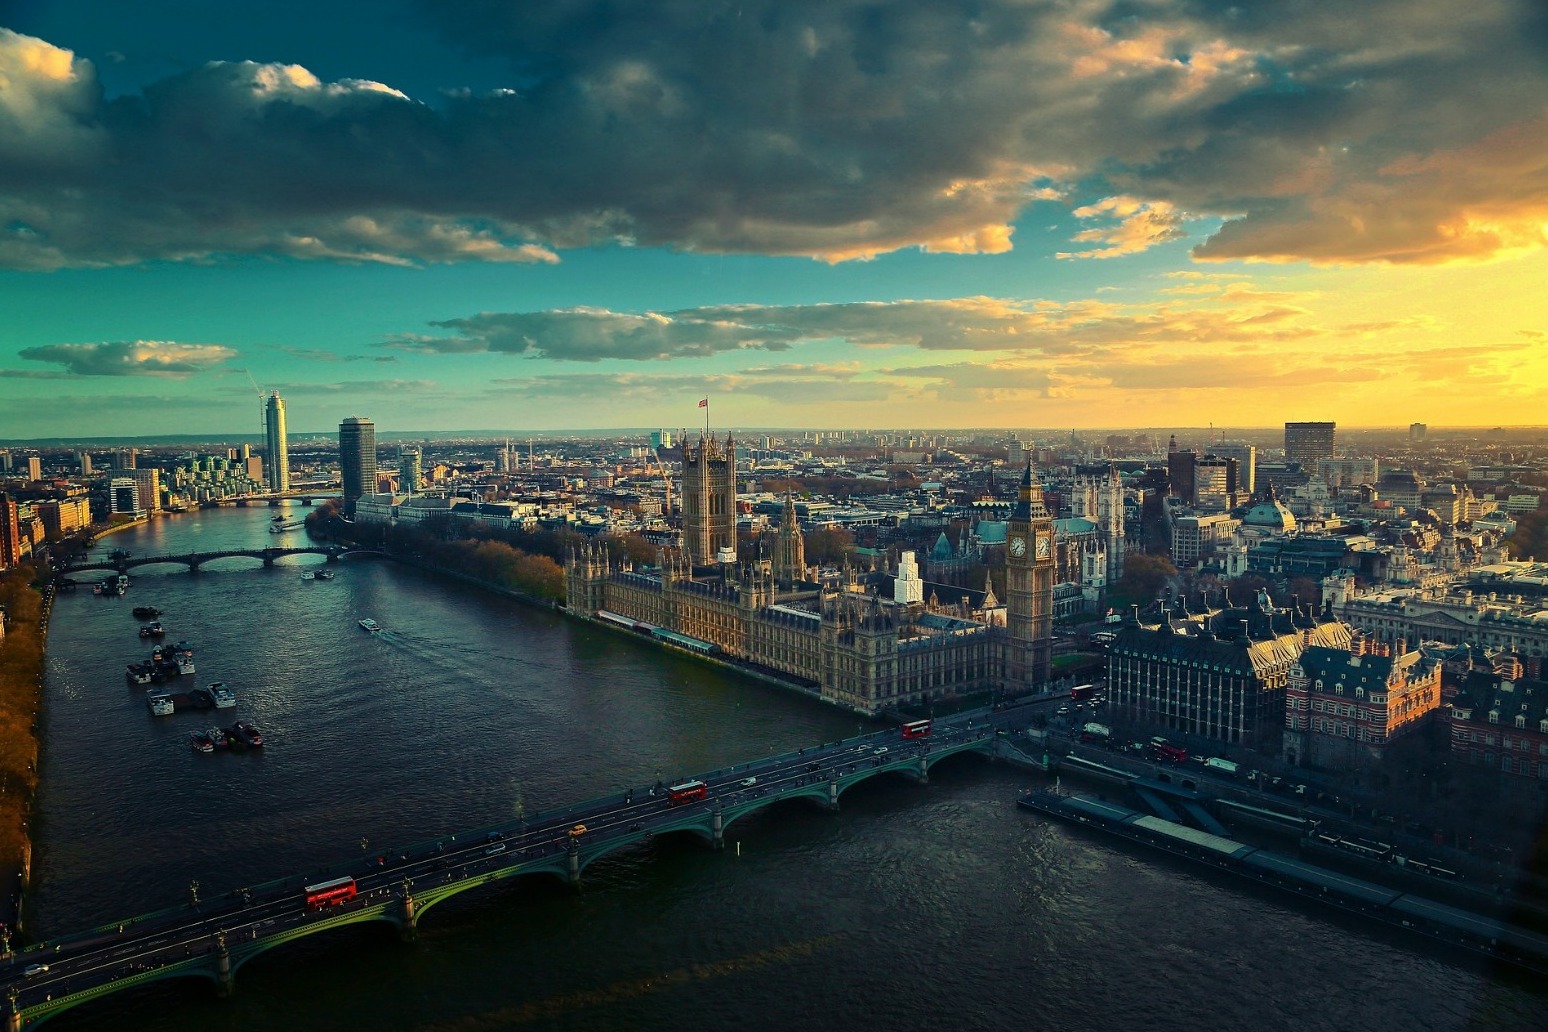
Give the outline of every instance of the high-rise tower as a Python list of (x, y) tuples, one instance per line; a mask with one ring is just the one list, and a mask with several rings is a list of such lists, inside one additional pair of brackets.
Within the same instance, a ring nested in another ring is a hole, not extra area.
[(414, 494), (419, 492), (423, 485), (423, 462), (421, 450), (416, 448), (400, 448), (399, 457), (399, 491), (405, 494)]
[(1026, 466), (1017, 503), (1010, 517), (1007, 538), (1007, 642), (1004, 666), (1006, 691), (1012, 695), (1024, 693), (1034, 686), (1049, 681), (1051, 672), (1052, 606), (1054, 572), (1053, 537), (1053, 520), (1043, 500), (1041, 485), (1034, 481), (1030, 460)]
[(353, 514), (356, 502), (362, 495), (376, 493), (377, 465), (375, 431), (374, 423), (368, 418), (351, 416), (344, 419), (339, 425), (339, 448), (344, 512), (347, 516)]
[(684, 440), (683, 447), (682, 526), (683, 546), (694, 564), (706, 564), (718, 561), (727, 549), (734, 559), (736, 547), (735, 461), (733, 436), (728, 433), (723, 446), (708, 434), (702, 435), (696, 445)]
[(1315, 474), (1318, 459), (1330, 459), (1334, 457), (1335, 422), (1285, 422), (1285, 459), (1287, 463), (1299, 463), (1302, 469)]
[(282, 493), (289, 491), (288, 449), (285, 406), (277, 392), (271, 392), (265, 406), (266, 454), (268, 464), (267, 481), (270, 491)]

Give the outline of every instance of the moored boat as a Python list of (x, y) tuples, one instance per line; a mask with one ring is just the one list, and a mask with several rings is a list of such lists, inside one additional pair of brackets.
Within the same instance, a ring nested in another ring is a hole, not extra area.
[(237, 721), (227, 731), (228, 738), (233, 745), (257, 748), (263, 746), (263, 739), (258, 727), (246, 721)]
[(131, 663), (126, 666), (126, 676), (130, 684), (137, 685), (147, 685), (153, 682), (153, 666), (148, 663)]
[(194, 750), (201, 753), (212, 753), (215, 748), (213, 740), (208, 731), (195, 731), (190, 733), (191, 746)]
[(147, 697), (147, 702), (152, 714), (156, 716), (172, 715), (175, 709), (172, 697), (166, 693), (149, 693)]
[(378, 633), (384, 628), (372, 618), (364, 618), (358, 621), (360, 627), (370, 633)]
[(157, 607), (151, 606), (138, 606), (133, 608), (132, 613), (134, 617), (141, 619), (153, 619), (161, 615), (161, 611)]
[(143, 638), (157, 638), (164, 637), (166, 632), (164, 627), (159, 620), (148, 624), (142, 625), (139, 629), (139, 636)]
[(235, 706), (237, 701), (234, 693), (221, 682), (213, 682), (207, 688), (213, 699), (215, 708), (220, 709), (231, 708)]

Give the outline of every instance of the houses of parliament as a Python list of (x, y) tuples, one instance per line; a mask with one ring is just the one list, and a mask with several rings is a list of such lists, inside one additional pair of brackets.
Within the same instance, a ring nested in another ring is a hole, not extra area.
[(840, 706), (868, 715), (961, 694), (991, 691), (1022, 695), (1050, 678), (1055, 559), (1053, 521), (1028, 462), (1006, 531), (1006, 599), (998, 599), (989, 583), (982, 592), (931, 584), (928, 598), (913, 552), (903, 552), (894, 568), (859, 570), (852, 567), (824, 576), (807, 567), (793, 500), (787, 497), (781, 524), (766, 555), (738, 562), (736, 550), (735, 447), (729, 432), (722, 442), (708, 433), (683, 444), (680, 547), (660, 550), (655, 567), (638, 569), (613, 559), (601, 545), (586, 546), (569, 555), (566, 565), (567, 604), (575, 614), (649, 633), (671, 644), (737, 661)]

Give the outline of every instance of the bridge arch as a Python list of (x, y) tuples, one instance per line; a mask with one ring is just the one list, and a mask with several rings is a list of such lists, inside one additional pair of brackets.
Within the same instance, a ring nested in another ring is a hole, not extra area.
[[(246, 942), (232, 942), (228, 936), (228, 946), (230, 953), (230, 972), (233, 977), (248, 962), (302, 939), (335, 933), (347, 928), (372, 924), (384, 924), (401, 928), (401, 920), (393, 911), (401, 904), (395, 897), (386, 902), (354, 911), (319, 916), (318, 920), (280, 933)], [(210, 955), (211, 971), (209, 977), (218, 982), (218, 977), (213, 970), (214, 956)]]

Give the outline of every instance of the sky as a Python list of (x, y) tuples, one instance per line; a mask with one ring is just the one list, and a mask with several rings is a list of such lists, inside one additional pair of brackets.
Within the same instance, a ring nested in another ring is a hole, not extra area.
[(1548, 424), (1548, 7), (1535, 0), (973, 0), (933, 4), (866, 0), (391, 0), (221, 5), (199, 0), (0, 0), (0, 439), (260, 432), (260, 391), (280, 392), (294, 433), (333, 431), (345, 415), (370, 416), (383, 431), (544, 430), (698, 426), (705, 396), (717, 428), (1272, 426), (1288, 420), (1335, 420), (1342, 426)]

